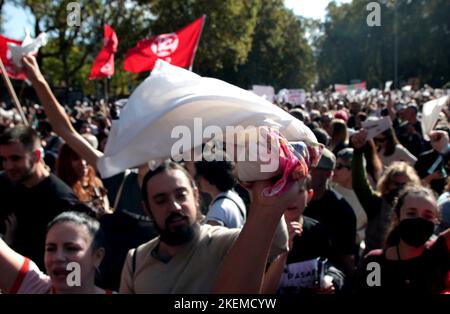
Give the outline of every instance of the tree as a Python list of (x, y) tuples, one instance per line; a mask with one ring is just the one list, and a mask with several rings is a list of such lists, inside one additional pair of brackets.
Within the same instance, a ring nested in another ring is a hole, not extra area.
[(424, 83), (439, 87), (450, 80), (450, 60), (448, 53), (450, 46), (450, 3), (445, 0), (425, 0), (409, 1), (389, 0), (379, 1), (381, 5), (381, 27), (369, 27), (366, 22), (368, 0), (353, 0), (352, 3), (338, 6), (332, 1), (327, 9), (327, 15), (324, 25), (324, 35), (320, 38), (318, 48), (318, 71), (321, 87), (336, 83), (345, 83), (355, 79), (368, 80), (369, 86), (382, 87), (385, 81), (394, 79), (395, 65), (395, 42), (398, 42), (398, 71), (399, 81), (407, 83), (410, 78), (417, 77)]
[[(49, 43), (43, 48), (38, 56), (38, 62), (42, 64), (43, 70), (52, 84), (65, 88), (83, 89), (93, 92), (99, 88), (95, 88), (96, 81), (86, 81), (93, 61), (103, 44), (103, 25), (107, 23), (111, 24), (118, 34), (128, 34), (119, 38), (120, 42), (117, 54), (118, 56), (125, 55), (125, 51), (139, 39), (148, 33), (152, 20), (152, 16), (148, 14), (151, 5), (135, 1), (115, 0), (111, 1), (93, 0), (77, 1), (81, 8), (80, 26), (69, 26), (67, 22), (68, 11), (67, 6), (70, 0), (35, 1), (31, 0), (13, 0), (17, 5), (30, 9), (35, 18), (35, 34), (42, 32), (47, 32), (50, 38)], [(113, 77), (111, 85), (118, 89), (114, 93), (120, 90), (128, 92), (128, 84), (137, 83), (138, 77), (137, 75), (121, 71), (120, 63), (116, 64), (116, 71), (121, 73), (120, 78)], [(124, 81), (123, 76), (127, 77)], [(100, 90), (104, 87), (100, 86)]]
[(103, 90), (102, 81), (86, 81), (93, 60), (103, 44), (103, 24), (108, 23), (115, 29), (119, 39), (119, 46), (116, 55), (116, 72), (110, 83), (113, 95), (129, 93), (148, 73), (135, 74), (122, 71), (122, 62), (127, 50), (135, 45), (137, 41), (157, 34), (173, 32), (187, 25), (206, 13), (206, 19), (195, 61), (193, 70), (202, 75), (220, 78), (245, 88), (257, 82), (269, 84), (278, 87), (297, 87), (308, 86), (314, 78), (314, 66), (312, 52), (307, 43), (301, 21), (289, 10), (284, 7), (282, 0), (263, 1), (259, 0), (242, 1), (238, 0), (225, 1), (219, 0), (176, 0), (172, 1), (152, 0), (80, 0), (81, 12), (80, 27), (67, 26), (67, 5), (70, 0), (52, 0), (44, 1), (22, 0), (13, 0), (16, 4), (30, 9), (35, 18), (35, 35), (43, 31), (48, 32), (51, 38), (47, 46), (42, 49), (39, 55), (39, 61), (51, 84), (59, 87), (80, 89), (92, 94)]
[(244, 87), (249, 87), (253, 84), (265, 84), (274, 86), (276, 89), (283, 88), (293, 88), (308, 87), (313, 82), (314, 76), (314, 62), (311, 48), (307, 43), (303, 29), (300, 20), (289, 10), (284, 7), (283, 1), (279, 0), (271, 1), (264, 1), (262, 6), (258, 14), (258, 18), (253, 39), (253, 44), (247, 62), (241, 66), (235, 74), (228, 79)]
[(313, 81), (314, 73), (314, 63), (311, 50), (306, 42), (301, 24), (291, 11), (287, 10), (281, 0), (261, 1), (254, 0), (250, 1), (193, 0), (191, 1), (153, 1), (152, 11), (158, 18), (153, 27), (154, 33), (162, 33), (174, 31), (186, 25), (205, 13), (207, 17), (194, 65), (194, 71), (203, 75), (219, 78), (242, 87), (247, 88), (256, 83), (270, 84), (277, 88), (284, 87), (297, 87), (306, 86)]
[(185, 26), (206, 13), (206, 19), (199, 46), (194, 64), (194, 71), (203, 75), (218, 77), (222, 77), (224, 68), (235, 68), (245, 62), (252, 45), (252, 39), (257, 19), (257, 14), (261, 4), (260, 0), (239, 1), (207, 0), (176, 0), (172, 1), (155, 1), (152, 7), (152, 11), (158, 18), (153, 26), (153, 31), (155, 34), (164, 33), (175, 31)]

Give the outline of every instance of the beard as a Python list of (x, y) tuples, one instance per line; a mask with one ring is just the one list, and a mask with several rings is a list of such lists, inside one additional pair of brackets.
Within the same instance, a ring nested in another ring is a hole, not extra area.
[[(171, 213), (166, 219), (165, 224), (165, 228), (163, 229), (155, 223), (155, 227), (160, 235), (160, 240), (165, 243), (169, 245), (174, 246), (182, 245), (192, 240), (196, 233), (195, 223), (191, 224), (188, 216), (182, 213)], [(188, 222), (185, 224), (174, 226), (169, 226), (172, 221), (180, 218), (185, 220)]]
[(22, 170), (21, 168), (20, 172), (16, 171), (16, 173), (14, 175), (8, 174), (7, 170), (6, 173), (10, 181), (16, 183), (16, 184), (23, 183), (27, 181), (31, 178), (32, 178), (35, 172), (34, 173), (34, 168), (32, 164)]

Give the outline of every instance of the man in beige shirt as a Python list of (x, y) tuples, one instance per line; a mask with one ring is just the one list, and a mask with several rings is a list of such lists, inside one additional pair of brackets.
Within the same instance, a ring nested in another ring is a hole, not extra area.
[[(185, 169), (176, 163), (167, 161), (156, 169), (148, 172), (143, 181), (143, 198), (147, 212), (152, 217), (161, 236), (148, 242), (129, 252), (122, 272), (120, 293), (210, 293), (213, 286), (222, 260), (233, 245), (240, 234), (241, 229), (228, 229), (220, 226), (200, 225), (200, 217), (198, 191), (192, 179)], [(286, 226), (278, 221), (273, 222), (269, 217), (262, 217), (256, 209), (253, 220), (262, 226), (262, 222), (269, 218), (265, 226), (260, 229), (260, 238), (273, 236), (266, 225), (274, 225), (275, 235), (269, 259), (273, 259), (279, 254), (286, 251), (288, 238)], [(280, 203), (281, 208), (287, 206)], [(252, 221), (249, 228), (254, 226)]]

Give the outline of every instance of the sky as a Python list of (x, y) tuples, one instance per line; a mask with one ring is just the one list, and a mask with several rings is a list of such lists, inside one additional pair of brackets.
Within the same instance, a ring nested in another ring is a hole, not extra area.
[[(33, 35), (33, 26), (34, 20), (30, 12), (27, 12), (10, 4), (11, 3), (6, 2), (3, 9), (3, 14), (6, 20), (4, 24), (4, 35), (13, 39), (22, 40), (25, 35), (24, 29), (27, 27), (30, 28)], [(330, 0), (285, 0), (285, 6), (288, 8), (293, 10), (296, 15), (323, 20), (325, 16), (327, 4), (331, 2)], [(336, 0), (337, 3), (348, 3), (353, 0)]]
[[(285, 6), (293, 10), (296, 15), (300, 15), (305, 17), (319, 19), (324, 20), (326, 12), (326, 8), (331, 1), (329, 0), (284, 0)], [(336, 0), (335, 3), (349, 3), (353, 0)]]
[(33, 32), (34, 19), (31, 13), (12, 5), (9, 1), (4, 4), (2, 15), (3, 13), (4, 20), (6, 20), (3, 25), (4, 35), (7, 37), (18, 40), (22, 40), (25, 35), (25, 28), (29, 28)]

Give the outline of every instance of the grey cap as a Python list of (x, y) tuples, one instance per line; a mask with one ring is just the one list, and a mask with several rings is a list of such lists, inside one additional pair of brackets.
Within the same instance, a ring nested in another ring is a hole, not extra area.
[(325, 148), (324, 147), (323, 152), (321, 158), (316, 168), (318, 169), (329, 170), (334, 170), (336, 163), (336, 158), (335, 156), (329, 149)]

